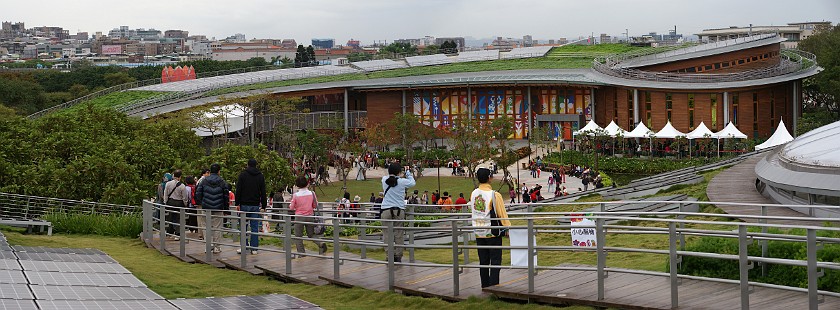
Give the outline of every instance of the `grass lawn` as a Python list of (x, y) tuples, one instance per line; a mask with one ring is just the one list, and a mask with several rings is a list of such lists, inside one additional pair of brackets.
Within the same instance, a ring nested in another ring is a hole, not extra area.
[[(139, 100), (151, 98), (153, 97), (167, 94), (167, 92), (147, 91), (141, 91), (127, 90), (129, 91), (115, 92), (90, 100), (83, 102), (86, 104), (91, 104), (98, 107), (117, 107), (135, 100)], [(71, 108), (79, 107), (83, 105), (77, 105)]]
[[(216, 268), (208, 265), (184, 263), (171, 256), (166, 256), (153, 249), (147, 248), (138, 240), (134, 239), (88, 235), (23, 235), (17, 230), (4, 229), (4, 233), (11, 244), (33, 246), (91, 248), (96, 248), (106, 252), (128, 269), (151, 289), (166, 298), (192, 298), (281, 293), (289, 294), (316, 304), (326, 309), (438, 309), (442, 308), (459, 309), (550, 309), (554, 307), (503, 302), (492, 298), (472, 298), (464, 302), (450, 303), (436, 299), (404, 296), (399, 294), (380, 292), (356, 288), (348, 289), (331, 286), (312, 286), (301, 284), (287, 284), (261, 276), (254, 276), (243, 272)], [(592, 309), (588, 307), (570, 307), (562, 309)]]

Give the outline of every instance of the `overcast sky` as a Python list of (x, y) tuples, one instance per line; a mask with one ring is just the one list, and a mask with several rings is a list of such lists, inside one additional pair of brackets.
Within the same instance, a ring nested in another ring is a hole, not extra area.
[(597, 0), (372, 0), (153, 0), (131, 1), (95, 0), (42, 0), (37, 3), (19, 0), (4, 0), (0, 8), (0, 21), (25, 22), (28, 28), (36, 26), (61, 26), (71, 32), (104, 32), (124, 24), (132, 28), (179, 29), (220, 39), (236, 33), (243, 33), (248, 38), (294, 38), (300, 43), (308, 43), (311, 38), (334, 38), (339, 45), (351, 38), (360, 39), (364, 45), (378, 39), (390, 41), (401, 38), (416, 38), (428, 35), (439, 37), (454, 36), (489, 38), (498, 36), (519, 38), (529, 33), (536, 39), (574, 38), (580, 36), (604, 33), (617, 36), (629, 29), (631, 36), (653, 32), (664, 33), (676, 26), (679, 33), (692, 34), (707, 28), (754, 25), (783, 25), (789, 22), (822, 21), (840, 22), (840, 0), (811, 0), (801, 1), (779, 0)]

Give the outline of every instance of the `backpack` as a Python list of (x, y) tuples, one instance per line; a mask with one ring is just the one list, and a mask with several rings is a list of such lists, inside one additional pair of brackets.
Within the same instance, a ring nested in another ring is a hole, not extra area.
[(419, 200), (417, 196), (412, 195), (409, 200), (408, 203), (411, 204), (419, 204)]
[[(472, 223), (474, 227), (479, 227), (502, 226), (496, 215), (496, 208), (489, 208), (485, 199), (484, 201), (484, 195), (479, 195), (473, 198), (473, 202), (470, 206), (470, 210), (472, 213)], [(507, 229), (491, 228), (475, 229), (475, 236), (481, 238), (487, 238), (504, 236)], [(492, 198), (490, 198), (490, 206), (495, 206), (496, 198), (496, 191), (493, 191)]]

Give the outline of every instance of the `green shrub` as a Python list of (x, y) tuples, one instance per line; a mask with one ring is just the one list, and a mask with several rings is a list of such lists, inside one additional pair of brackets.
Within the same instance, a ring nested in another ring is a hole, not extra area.
[[(646, 159), (638, 158), (629, 158), (609, 156), (598, 156), (598, 167), (600, 171), (619, 174), (635, 174), (648, 175), (661, 173), (688, 167), (699, 166), (720, 160), (716, 157), (712, 158), (670, 159), (666, 158), (650, 158)], [(562, 164), (575, 164), (585, 166), (595, 166), (595, 159), (592, 154), (586, 154), (576, 151), (568, 150), (563, 152), (562, 156), (557, 152), (547, 155), (544, 161), (549, 163)]]
[[(737, 260), (732, 260), (683, 256), (680, 274), (727, 279), (739, 279), (739, 264)], [(807, 267), (802, 267), (774, 264), (768, 265), (766, 277), (762, 275), (762, 268), (756, 264), (756, 267), (749, 271), (750, 281), (754, 281), (796, 287), (807, 287)], [(738, 255), (738, 238), (702, 237), (686, 244), (686, 251)], [(803, 242), (777, 241), (768, 241), (768, 257), (801, 260), (807, 260), (806, 250), (808, 246)], [(819, 289), (836, 292), (840, 292), (840, 271), (834, 270), (825, 270), (825, 275), (818, 280)], [(823, 262), (840, 262), (840, 245), (832, 244), (827, 244), (817, 252), (817, 260)], [(761, 256), (761, 247), (760, 242), (754, 242), (748, 246), (748, 252), (750, 256)], [(839, 234), (835, 232), (818, 232), (819, 236), (836, 238)], [(806, 233), (802, 230), (793, 230), (788, 234), (802, 235)], [(782, 233), (778, 230), (770, 229), (770, 233)]]
[(126, 237), (136, 237), (143, 231), (141, 214), (112, 214), (108, 215), (94, 214), (72, 213), (61, 212), (46, 214), (41, 218), (52, 223), (54, 232), (70, 234), (91, 234), (107, 236)]

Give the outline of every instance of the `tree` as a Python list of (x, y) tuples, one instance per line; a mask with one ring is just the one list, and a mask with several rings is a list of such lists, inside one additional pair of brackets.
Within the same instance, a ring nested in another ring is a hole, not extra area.
[(453, 141), (455, 145), (453, 152), (456, 156), (461, 159), (468, 176), (472, 179), (474, 186), (477, 186), (476, 180), (472, 178), (475, 167), (482, 162), (492, 158), (496, 154), (497, 150), (492, 145), (492, 138), (494, 134), (492, 130), (491, 123), (483, 120), (473, 119), (458, 119), (453, 122), (454, 125), (450, 131), (449, 136)]
[(295, 59), (295, 65), (296, 67), (300, 67), (307, 66), (310, 61), (309, 54), (308, 54), (306, 49), (303, 45), (299, 45), (296, 52)]
[(287, 161), (274, 152), (268, 149), (265, 145), (259, 144), (252, 146), (247, 146), (232, 144), (227, 144), (219, 148), (213, 150), (212, 154), (204, 157), (195, 162), (192, 166), (193, 171), (198, 171), (202, 168), (207, 167), (214, 163), (219, 163), (222, 167), (221, 175), (227, 181), (233, 183), (237, 179), (239, 174), (246, 165), (248, 160), (252, 158), (257, 160), (258, 167), (265, 177), (267, 192), (283, 190), (287, 186), (293, 183), (293, 176)]
[[(803, 102), (805, 106), (805, 112), (810, 112), (814, 117), (809, 119), (806, 127), (798, 128), (798, 134), (802, 134), (811, 129), (827, 124), (822, 122), (814, 123), (812, 121), (828, 121), (840, 118), (840, 56), (837, 52), (840, 47), (840, 26), (831, 26), (823, 29), (817, 29), (815, 34), (799, 42), (800, 49), (814, 54), (819, 65), (824, 69), (821, 73), (806, 79), (803, 83)], [(829, 114), (824, 118), (819, 116), (823, 110)]]
[(306, 49), (306, 53), (309, 61), (308, 61), (310, 65), (317, 65), (317, 59), (316, 59), (314, 47), (311, 45), (309, 45)]
[(413, 114), (396, 112), (391, 120), (388, 121), (386, 127), (391, 129), (398, 135), (392, 135), (392, 140), (390, 142), (394, 144), (400, 144), (406, 153), (406, 159), (409, 164), (414, 160), (413, 152), (413, 145), (418, 142), (422, 138), (420, 135), (422, 131), (419, 129), (422, 125), (417, 117)]
[(490, 124), (491, 131), (495, 134), (492, 138), (496, 144), (495, 148), (499, 151), (497, 157), (494, 159), (497, 166), (502, 168), (503, 174), (503, 179), (505, 183), (509, 188), (513, 188), (515, 184), (511, 174), (508, 169), (509, 166), (516, 163), (519, 159), (518, 155), (511, 149), (510, 140), (514, 135), (514, 119), (504, 116), (492, 120)]
[(349, 62), (354, 62), (372, 60), (372, 56), (370, 54), (361, 52), (354, 52), (349, 54), (348, 54), (347, 58)]
[(428, 45), (427, 47), (426, 45), (423, 51), (423, 54), (435, 54), (440, 53), (441, 47), (437, 45)]
[(117, 72), (115, 73), (109, 73), (104, 75), (103, 78), (105, 82), (106, 86), (114, 86), (118, 85), (133, 82), (137, 80), (125, 72)]
[(445, 41), (441, 44), (440, 49), (445, 53), (454, 53), (458, 51), (458, 47), (456, 42), (449, 40), (451, 41)]
[(85, 85), (77, 84), (73, 84), (68, 90), (68, 91), (73, 97), (74, 98), (78, 98), (86, 95), (89, 94), (89, 90)]
[(392, 58), (397, 58), (401, 56), (412, 56), (418, 54), (417, 47), (412, 45), (408, 43), (404, 43), (394, 42), (380, 49), (379, 54), (385, 56), (389, 56)]

